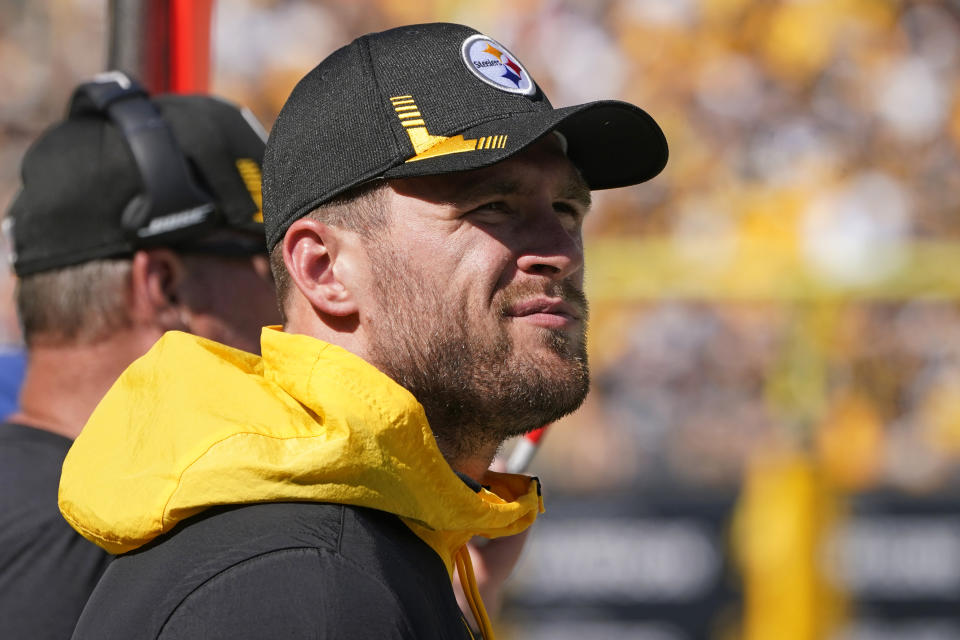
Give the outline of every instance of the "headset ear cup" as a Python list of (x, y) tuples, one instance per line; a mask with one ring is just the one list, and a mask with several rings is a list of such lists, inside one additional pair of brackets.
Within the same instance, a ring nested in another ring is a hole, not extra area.
[(139, 194), (132, 199), (126, 206), (121, 216), (121, 224), (124, 231), (127, 236), (134, 239), (138, 237), (138, 231), (146, 226), (149, 221), (151, 209), (151, 203), (149, 197), (143, 194)]

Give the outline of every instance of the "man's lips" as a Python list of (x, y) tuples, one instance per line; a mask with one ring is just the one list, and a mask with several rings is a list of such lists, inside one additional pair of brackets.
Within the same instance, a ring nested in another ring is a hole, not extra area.
[(550, 327), (563, 327), (583, 319), (583, 314), (572, 304), (562, 299), (540, 297), (516, 302), (509, 307), (506, 312), (507, 316), (525, 320), (540, 325)]

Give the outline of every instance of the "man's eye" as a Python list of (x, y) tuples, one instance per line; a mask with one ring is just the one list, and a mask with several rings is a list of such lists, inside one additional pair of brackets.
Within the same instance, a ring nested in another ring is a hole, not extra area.
[(500, 201), (494, 201), (477, 207), (471, 212), (475, 215), (491, 217), (508, 215), (510, 213), (510, 209), (506, 202)]
[(562, 218), (570, 220), (574, 223), (579, 223), (583, 216), (583, 214), (578, 207), (569, 203), (560, 201), (553, 204), (554, 209)]

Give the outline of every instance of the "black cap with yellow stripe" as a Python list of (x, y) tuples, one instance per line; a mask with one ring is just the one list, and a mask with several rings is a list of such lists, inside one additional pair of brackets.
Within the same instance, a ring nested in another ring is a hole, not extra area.
[(65, 120), (49, 128), (27, 151), (21, 169), (22, 185), (4, 223), (12, 244), (14, 269), (21, 276), (102, 258), (126, 255), (145, 247), (190, 245), (217, 230), (227, 228), (263, 234), (260, 183), (265, 134), (252, 115), (225, 101), (207, 96), (150, 96), (132, 79), (119, 72), (109, 72), (76, 88)]
[(272, 130), (264, 162), (264, 211), (268, 248), (274, 247), (294, 220), (352, 188), (374, 179), (422, 176), (477, 169), (509, 158), (551, 131), (561, 132), (567, 144), (567, 153), (592, 190), (632, 185), (653, 178), (667, 162), (667, 143), (659, 126), (645, 111), (630, 103), (608, 100), (555, 109), (518, 59), (505, 46), (467, 26), (436, 23), (409, 26), (363, 36), (330, 55), (300, 81), (286, 102)]

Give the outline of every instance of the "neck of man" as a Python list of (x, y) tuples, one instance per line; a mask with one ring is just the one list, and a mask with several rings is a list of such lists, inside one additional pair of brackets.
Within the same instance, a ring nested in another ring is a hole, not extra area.
[(121, 330), (107, 338), (90, 344), (63, 343), (37, 337), (28, 349), (26, 374), (21, 388), (18, 411), (6, 420), (59, 434), (71, 439), (77, 437), (102, 397), (130, 363), (145, 352), (159, 335), (147, 336), (135, 330)]
[(483, 484), (483, 479), (487, 471), (491, 466), (500, 446), (499, 443), (491, 443), (487, 448), (473, 456), (458, 458), (454, 458), (450, 456), (444, 450), (444, 446), (440, 445), (441, 452), (452, 469), (469, 477), (479, 483)]

